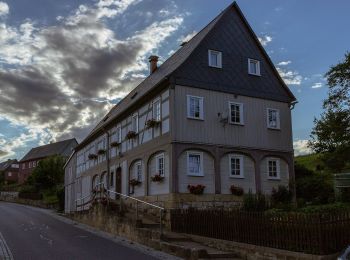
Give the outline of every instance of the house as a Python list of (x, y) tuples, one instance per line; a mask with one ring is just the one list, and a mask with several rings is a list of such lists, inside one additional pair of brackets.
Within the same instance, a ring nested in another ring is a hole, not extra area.
[(78, 144), (75, 138), (66, 140), (37, 147), (31, 149), (19, 162), (19, 175), (18, 179), (20, 184), (24, 183), (32, 172), (38, 165), (39, 161), (48, 157), (56, 155), (60, 155), (68, 159), (73, 150)]
[[(150, 56), (150, 75), (134, 89), (110, 111), (77, 147), (65, 166), (66, 200), (66, 212), (76, 211), (76, 200), (87, 197), (98, 183), (102, 182), (107, 189), (156, 203), (165, 207), (208, 206), (218, 203), (229, 206), (235, 203), (240, 198), (232, 195), (230, 189), (232, 185), (242, 188), (246, 192), (259, 192), (270, 194), (273, 188), (282, 185), (287, 185), (294, 177), (291, 110), (296, 103), (296, 99), (279, 75), (276, 69), (240, 10), (237, 4), (233, 3), (161, 65), (157, 66), (158, 56)], [(190, 194), (190, 185), (205, 185), (203, 195)]]
[(15, 159), (8, 159), (8, 160), (1, 163), (0, 164), (0, 174), (3, 174), (4, 176), (4, 180), (6, 184), (15, 183), (19, 182), (18, 181), (18, 177), (19, 167), (18, 161)]

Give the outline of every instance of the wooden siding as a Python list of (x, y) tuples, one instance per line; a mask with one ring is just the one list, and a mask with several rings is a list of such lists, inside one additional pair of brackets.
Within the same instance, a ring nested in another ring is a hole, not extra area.
[[(287, 103), (285, 103), (242, 96), (236, 96), (231, 94), (181, 86), (175, 86), (175, 120), (176, 124), (175, 135), (175, 140), (189, 142), (217, 144), (270, 150), (292, 151), (291, 113)], [(234, 102), (243, 103), (244, 109), (244, 125), (234, 125), (227, 123), (223, 125), (220, 121), (218, 113), (224, 114), (225, 118), (229, 115), (228, 106), (228, 102)], [(187, 103), (186, 95), (190, 95), (199, 96), (204, 98), (204, 120), (193, 120), (187, 118)], [(272, 130), (267, 128), (267, 108), (276, 108), (280, 110), (280, 120), (281, 130)]]
[[(267, 167), (267, 162), (270, 157), (267, 157), (262, 160), (260, 165), (261, 175), (261, 183), (262, 193), (269, 194), (271, 194), (273, 188), (278, 188), (279, 184), (285, 186), (289, 185), (289, 176), (288, 165), (284, 160), (280, 159), (279, 158), (280, 164), (280, 179), (277, 180), (273, 179), (269, 179)], [(272, 158), (276, 159), (275, 157)]]
[[(249, 157), (241, 154), (233, 153), (231, 154), (227, 154), (221, 158), (220, 163), (221, 186), (221, 194), (231, 194), (230, 188), (232, 184), (233, 185), (243, 188), (245, 193), (248, 193), (250, 189), (254, 194), (256, 190), (255, 179), (255, 168), (254, 161)], [(243, 170), (244, 178), (235, 178), (230, 176), (229, 162), (230, 155), (238, 155), (243, 157)]]
[(201, 152), (203, 155), (202, 160), (203, 158), (203, 172), (204, 176), (189, 176), (187, 169), (187, 152), (183, 152), (180, 156), (178, 163), (178, 168), (179, 190), (180, 193), (189, 193), (187, 186), (189, 185), (199, 185), (197, 184), (205, 185), (204, 193), (212, 194), (215, 193), (215, 178), (214, 163), (214, 159), (207, 153), (203, 151), (190, 150), (196, 152)]

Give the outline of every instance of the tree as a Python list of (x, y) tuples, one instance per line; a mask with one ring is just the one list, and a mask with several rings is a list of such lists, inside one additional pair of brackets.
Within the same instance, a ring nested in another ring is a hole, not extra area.
[(347, 53), (343, 62), (331, 67), (329, 71), (325, 74), (329, 87), (328, 97), (324, 102), (323, 106), (325, 110), (319, 119), (314, 119), (314, 127), (311, 133), (311, 139), (308, 145), (317, 153), (322, 153), (322, 158), (327, 168), (333, 171), (341, 171), (350, 161), (350, 53)]
[(61, 156), (53, 156), (45, 159), (41, 160), (28, 179), (28, 184), (35, 186), (37, 190), (47, 190), (55, 188), (60, 185), (64, 184), (64, 171), (63, 167), (65, 163), (65, 159)]

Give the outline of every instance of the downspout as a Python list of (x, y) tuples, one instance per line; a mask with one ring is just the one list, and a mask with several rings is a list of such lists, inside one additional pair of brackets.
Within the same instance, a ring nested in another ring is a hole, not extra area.
[[(289, 168), (289, 172), (293, 172), (292, 181), (293, 179), (293, 202), (296, 206), (296, 188), (295, 177), (294, 160), (294, 148), (293, 150), (293, 154), (291, 160), (291, 164)], [(290, 110), (293, 110), (295, 106), (298, 102), (298, 101), (294, 100), (296, 101), (291, 102), (289, 106)], [(293, 147), (293, 144), (292, 145)]]
[(102, 128), (105, 133), (107, 137), (106, 146), (106, 158), (107, 174), (106, 183), (107, 181), (106, 186), (107, 190), (109, 190), (109, 186), (110, 182), (109, 184), (110, 176), (110, 152), (109, 154), (110, 149), (109, 138), (110, 140), (109, 132), (104, 128)]

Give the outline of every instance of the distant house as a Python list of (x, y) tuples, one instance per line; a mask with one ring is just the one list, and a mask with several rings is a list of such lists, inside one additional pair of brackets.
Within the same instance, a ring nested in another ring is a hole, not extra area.
[(15, 159), (8, 159), (7, 161), (0, 163), (0, 174), (3, 174), (4, 176), (5, 183), (14, 183), (18, 182), (18, 178), (19, 166), (18, 161)]
[[(65, 167), (66, 201), (66, 212), (75, 211), (75, 200), (89, 196), (96, 185), (102, 182), (107, 189), (170, 207), (194, 206), (203, 207), (215, 205), (232, 206), (239, 198), (231, 194), (231, 187), (238, 187), (246, 192), (271, 194), (272, 188), (287, 184), (294, 178), (291, 111), (296, 101), (295, 97), (280, 77), (276, 69), (235, 2), (227, 8), (168, 59), (161, 66), (157, 66), (158, 56), (150, 56), (150, 75), (114, 107), (76, 148)], [(202, 197), (190, 194), (197, 185), (205, 186)]]
[(74, 149), (78, 144), (75, 138), (70, 139), (33, 148), (20, 160), (19, 165), (19, 183), (24, 183), (32, 172), (37, 166), (40, 160), (44, 159), (50, 156), (59, 155), (68, 158)]

